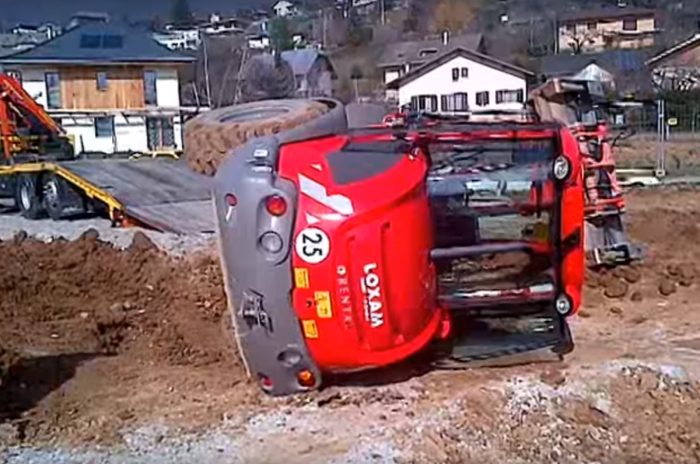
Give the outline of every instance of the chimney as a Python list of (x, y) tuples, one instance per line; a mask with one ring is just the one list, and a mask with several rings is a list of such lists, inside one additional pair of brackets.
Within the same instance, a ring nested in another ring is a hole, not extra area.
[(447, 31), (443, 31), (442, 36), (442, 43), (444, 46), (448, 45), (449, 41), (449, 31), (445, 30)]

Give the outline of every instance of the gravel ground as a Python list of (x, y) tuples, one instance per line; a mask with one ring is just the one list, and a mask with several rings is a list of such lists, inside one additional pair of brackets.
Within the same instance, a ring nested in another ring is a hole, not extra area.
[(0, 240), (7, 240), (11, 238), (19, 231), (25, 231), (28, 235), (45, 242), (50, 242), (57, 238), (64, 238), (71, 241), (76, 239), (87, 230), (94, 229), (98, 231), (102, 240), (110, 242), (120, 248), (126, 248), (130, 244), (135, 233), (140, 231), (146, 234), (161, 249), (173, 255), (180, 255), (215, 244), (216, 239), (215, 235), (181, 235), (158, 232), (137, 227), (123, 229), (112, 227), (110, 221), (97, 217), (82, 219), (54, 221), (49, 219), (35, 220), (28, 220), (15, 213), (8, 212), (0, 207)]

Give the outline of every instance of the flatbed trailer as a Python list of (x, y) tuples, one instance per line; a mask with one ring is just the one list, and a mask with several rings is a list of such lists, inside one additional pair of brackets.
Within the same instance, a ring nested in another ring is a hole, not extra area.
[[(174, 159), (155, 158), (141, 159), (76, 159), (72, 160), (29, 162), (0, 166), (0, 183), (5, 185), (5, 196), (14, 196), (19, 210), (25, 212), (43, 208), (47, 202), (40, 197), (50, 195), (56, 203), (53, 208), (44, 208), (52, 218), (57, 219), (88, 213), (103, 213), (117, 226), (140, 225), (161, 231), (182, 234), (214, 233), (215, 227), (213, 208), (211, 201), (211, 178), (190, 171), (184, 162)], [(39, 206), (28, 203), (32, 201), (43, 203)], [(45, 214), (33, 214), (37, 219)]]

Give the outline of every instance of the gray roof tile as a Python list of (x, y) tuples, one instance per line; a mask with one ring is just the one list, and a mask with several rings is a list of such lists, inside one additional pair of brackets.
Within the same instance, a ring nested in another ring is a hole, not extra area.
[(432, 60), (437, 56), (453, 50), (459, 48), (475, 51), (482, 52), (483, 38), (482, 34), (465, 34), (453, 36), (449, 38), (447, 45), (444, 45), (442, 39), (438, 38), (416, 41), (406, 41), (394, 43), (387, 46), (381, 56), (378, 63), (378, 67), (399, 66), (409, 63), (415, 65), (422, 65)]
[(192, 62), (196, 58), (174, 52), (159, 44), (147, 32), (118, 23), (86, 23), (36, 47), (0, 59), (1, 63), (69, 63), (73, 64), (92, 63), (176, 62)]

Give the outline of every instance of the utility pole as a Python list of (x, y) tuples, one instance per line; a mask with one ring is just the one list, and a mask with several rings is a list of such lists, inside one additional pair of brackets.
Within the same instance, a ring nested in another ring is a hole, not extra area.
[(326, 50), (327, 46), (327, 27), (326, 16), (326, 12), (325, 8), (322, 8), (322, 23), (323, 31), (322, 46), (323, 50)]
[(211, 108), (211, 87), (209, 71), (208, 55), (207, 46), (207, 36), (208, 35), (204, 34), (202, 44), (203, 42), (204, 62), (204, 68), (205, 78), (206, 92), (207, 100), (209, 108)]
[(381, 24), (384, 25), (385, 25), (385, 0), (380, 0), (381, 18)]

